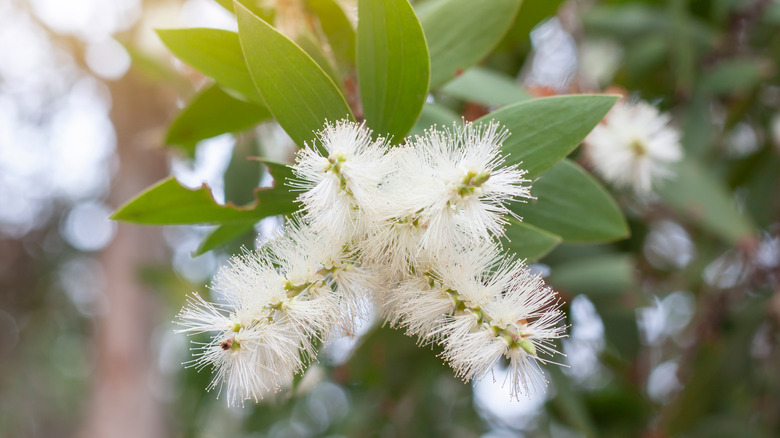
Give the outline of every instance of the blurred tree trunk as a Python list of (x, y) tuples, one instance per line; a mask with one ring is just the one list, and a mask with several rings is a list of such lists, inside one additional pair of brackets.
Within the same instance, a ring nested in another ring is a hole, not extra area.
[[(138, 273), (141, 267), (155, 262), (164, 263), (165, 249), (159, 228), (117, 223), (117, 232), (113, 241), (102, 253), (100, 259), (106, 274), (108, 310), (96, 321), (95, 340), (97, 365), (93, 379), (91, 399), (86, 409), (81, 434), (85, 438), (154, 438), (166, 435), (163, 409), (159, 400), (155, 397), (153, 385), (157, 378), (156, 342), (152, 338), (152, 331), (162, 316), (158, 313), (159, 299), (141, 283)], [(174, 95), (160, 83), (155, 84), (132, 70), (120, 80), (109, 84), (113, 100), (112, 117), (117, 136), (117, 152), (119, 166), (113, 180), (108, 203), (116, 208), (167, 174), (164, 152), (159, 149), (160, 132), (174, 106)]]

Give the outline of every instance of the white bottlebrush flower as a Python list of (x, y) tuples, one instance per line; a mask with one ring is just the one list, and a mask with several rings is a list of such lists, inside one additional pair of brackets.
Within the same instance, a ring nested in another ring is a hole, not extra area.
[(461, 126), (454, 125), (452, 129), (431, 129), (423, 136), (410, 141), (406, 146), (393, 151), (389, 157), (395, 166), (383, 185), (385, 201), (378, 204), (377, 211), (381, 224), (364, 245), (366, 253), (394, 266), (414, 263), (421, 252), (428, 252), (427, 258), (451, 246), (468, 245), (475, 241), (502, 235), (507, 214), (511, 214), (507, 203), (530, 197), (530, 187), (522, 185), (528, 180), (522, 179), (525, 172), (516, 165), (504, 165), (505, 157), (501, 153), (501, 146), (509, 133), (494, 122), (487, 124), (467, 123)]
[(386, 292), (382, 298), (383, 311), (390, 325), (405, 328), (408, 335), (418, 337), (420, 345), (436, 341), (435, 335), (447, 316), (457, 310), (458, 301), (453, 294), (459, 296), (468, 295), (470, 304), (478, 303), (490, 298), (490, 294), (485, 294), (480, 281), (481, 274), (491, 266), (498, 255), (498, 247), (490, 241), (483, 241), (481, 245), (466, 249), (455, 250), (450, 248), (435, 256), (419, 263), (414, 274), (409, 274), (395, 285), (393, 289)]
[(418, 264), (418, 260), (424, 259), (436, 251), (422, 251), (420, 242), (424, 231), (419, 221), (410, 216), (394, 217), (391, 208), (381, 210), (383, 219), (375, 222), (360, 245), (361, 259), (372, 265), (382, 267), (383, 281), (391, 283), (405, 276), (409, 268)]
[(479, 380), (492, 370), (502, 356), (509, 360), (510, 395), (514, 397), (540, 390), (545, 381), (539, 367), (539, 362), (549, 362), (551, 357), (559, 353), (554, 349), (553, 340), (564, 336), (563, 315), (559, 309), (560, 305), (555, 292), (545, 285), (543, 279), (537, 275), (532, 274), (522, 262), (503, 258), (497, 260), (484, 272), (470, 278), (463, 276), (451, 278), (442, 277), (442, 283), (448, 287), (457, 303), (455, 312), (447, 317), (432, 334), (444, 348), (442, 356), (465, 381)]
[(361, 232), (373, 206), (378, 199), (378, 186), (387, 173), (387, 163), (384, 158), (387, 147), (386, 141), (381, 138), (373, 141), (370, 130), (365, 125), (347, 121), (340, 121), (334, 124), (329, 124), (317, 134), (317, 140), (300, 150), (293, 169), (298, 179), (293, 182), (294, 186), (304, 191), (299, 197), (308, 221), (318, 230), (332, 233), (338, 236), (352, 237)]
[(328, 232), (318, 232), (300, 217), (287, 222), (284, 232), (272, 239), (263, 246), (263, 251), (284, 275), (286, 288), (307, 289), (308, 305), (319, 303), (324, 304), (310, 312), (310, 326), (314, 326), (324, 339), (353, 332), (356, 322), (367, 317), (369, 310), (365, 298), (376, 283), (369, 267), (359, 265), (349, 243)]
[(500, 148), (508, 133), (497, 124), (475, 125), (470, 123), (443, 130), (433, 130), (390, 151), (385, 140), (373, 140), (366, 126), (344, 121), (327, 125), (318, 135), (318, 142), (301, 149), (294, 168), (304, 212), (287, 223), (283, 231), (265, 243), (260, 250), (237, 257), (215, 277), (213, 288), (225, 301), (214, 305), (194, 295), (178, 317), (185, 333), (210, 333), (212, 340), (197, 347), (193, 364), (199, 368), (214, 366), (211, 388), (226, 389), (229, 404), (260, 398), (265, 392), (279, 389), (316, 356), (316, 344), (339, 335), (353, 333), (359, 318), (366, 316), (376, 297), (389, 324), (401, 327), (424, 343), (435, 342), (444, 346), (442, 355), (465, 381), (483, 377), (503, 356), (510, 361), (512, 396), (538, 386), (540, 354), (555, 355), (551, 341), (564, 335), (555, 295), (538, 276), (531, 275), (523, 264), (503, 257), (495, 237), (503, 234), (509, 202), (531, 197), (519, 165), (506, 165)]
[(633, 189), (636, 193), (647, 193), (651, 191), (654, 181), (671, 175), (670, 165), (682, 159), (683, 154), (680, 142), (680, 134), (670, 123), (671, 119), (669, 115), (660, 113), (656, 107), (644, 102), (619, 102), (610, 111), (601, 123), (594, 128), (584, 141), (586, 157), (597, 173), (617, 187)]
[(545, 382), (538, 363), (549, 361), (557, 353), (553, 345), (553, 340), (564, 336), (563, 316), (559, 309), (560, 304), (554, 291), (546, 287), (542, 278), (532, 274), (523, 263), (501, 255), (501, 247), (490, 241), (484, 241), (469, 248), (453, 249), (419, 267), (416, 275), (410, 275), (388, 294), (383, 304), (385, 316), (391, 325), (406, 329), (408, 335), (417, 336), (420, 344), (435, 342), (443, 346), (442, 356), (465, 381), (480, 380), (504, 357), (509, 361), (510, 394), (514, 397), (541, 389)]
[[(469, 235), (487, 238), (489, 234), (502, 235), (505, 222), (504, 216), (510, 213), (507, 204), (530, 196), (530, 187), (522, 185), (528, 181), (522, 178), (526, 172), (515, 165), (504, 166), (505, 156), (501, 154), (501, 146), (510, 133), (494, 121), (487, 124), (467, 123), (461, 126), (454, 126), (452, 130), (432, 130), (415, 140), (412, 147), (434, 181), (435, 188), (430, 193), (421, 193), (422, 197), (417, 199), (419, 207), (424, 208), (422, 214), (431, 229), (439, 223), (445, 224), (454, 223)], [(424, 238), (432, 238), (435, 232)]]
[(200, 370), (209, 366), (214, 368), (212, 380), (207, 389), (217, 389), (220, 395), (224, 392), (229, 405), (242, 404), (246, 400), (258, 400), (266, 394), (279, 389), (287, 381), (288, 373), (280, 372), (278, 367), (269, 367), (268, 363), (283, 363), (294, 368), (299, 365), (294, 362), (298, 347), (297, 342), (291, 338), (292, 332), (285, 328), (261, 323), (251, 316), (254, 312), (245, 303), (231, 302), (224, 304), (209, 303), (194, 293), (179, 315), (180, 324), (186, 327), (180, 331), (192, 334), (207, 333), (212, 335), (211, 341), (206, 343), (195, 343), (194, 359), (188, 363)]
[(207, 333), (212, 335), (212, 340), (195, 349), (195, 358), (191, 363), (200, 369), (210, 365), (214, 367), (214, 377), (209, 388), (226, 389), (228, 404), (242, 403), (248, 399), (258, 400), (265, 392), (277, 390), (292, 378), (293, 374), (302, 371), (305, 362), (316, 357), (315, 343), (322, 331), (327, 330), (339, 308), (339, 304), (328, 287), (319, 282), (311, 284), (292, 285), (278, 268), (273, 266), (264, 253), (248, 252), (231, 260), (230, 266), (223, 268), (215, 278), (211, 288), (226, 301), (216, 304), (207, 302), (195, 293), (178, 316), (184, 332), (192, 334)]

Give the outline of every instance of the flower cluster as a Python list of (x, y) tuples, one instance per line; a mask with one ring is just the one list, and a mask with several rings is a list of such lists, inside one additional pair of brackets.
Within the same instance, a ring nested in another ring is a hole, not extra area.
[(511, 396), (529, 392), (544, 382), (538, 364), (557, 354), (552, 342), (565, 334), (557, 295), (522, 263), (503, 253), (496, 239), (503, 234), (507, 215), (512, 215), (506, 204), (530, 197), (530, 189), (518, 165), (506, 165), (499, 149), (509, 133), (494, 123), (478, 125), (468, 123), (443, 130), (434, 129), (395, 148), (360, 124), (343, 121), (329, 125), (296, 156), (294, 187), (301, 191), (302, 214), (287, 225), (285, 232), (270, 241), (257, 252), (241, 255), (214, 280), (214, 290), (226, 298), (224, 304), (209, 304), (196, 295), (179, 315), (186, 332), (216, 334), (211, 342), (201, 346), (194, 362), (198, 367), (211, 364), (217, 369), (211, 387), (226, 387), (228, 403), (261, 397), (264, 391), (279, 388), (316, 355), (316, 343), (352, 331), (356, 319), (366, 315), (369, 301), (378, 305), (387, 321), (419, 339), (420, 344), (437, 343), (443, 347), (442, 356), (465, 381), (483, 378), (504, 356), (511, 367)]
[(682, 159), (682, 150), (679, 132), (670, 125), (671, 117), (667, 114), (663, 114), (655, 107), (644, 102), (631, 102), (621, 101), (614, 106), (601, 123), (594, 128), (584, 141), (584, 152), (596, 171), (606, 180), (621, 188), (631, 188), (637, 193), (643, 194), (651, 192), (653, 183), (659, 179), (671, 176), (670, 165)]
[(352, 330), (353, 314), (364, 313), (365, 301), (362, 296), (367, 292), (371, 279), (364, 269), (354, 263), (354, 254), (344, 248), (334, 245), (335, 241), (325, 233), (316, 233), (313, 228), (300, 222), (290, 221), (285, 233), (272, 239), (258, 252), (248, 252), (232, 259), (229, 266), (220, 270), (212, 285), (213, 290), (225, 300), (221, 303), (208, 303), (196, 293), (178, 315), (186, 333), (216, 333), (208, 343), (198, 345), (193, 365), (200, 369), (211, 364), (217, 370), (209, 388), (225, 389), (229, 405), (249, 399), (259, 400), (266, 393), (279, 390), (289, 382), (294, 374), (302, 371), (308, 361), (316, 357), (317, 344)]

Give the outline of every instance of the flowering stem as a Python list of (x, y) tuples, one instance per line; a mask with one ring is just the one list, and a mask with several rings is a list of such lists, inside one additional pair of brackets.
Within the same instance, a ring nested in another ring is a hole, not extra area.
[[(478, 305), (470, 304), (468, 300), (464, 299), (462, 295), (452, 288), (445, 288), (444, 293), (453, 301), (455, 314), (471, 314), (476, 318), (475, 327), (483, 327), (491, 331), (493, 335), (500, 338), (505, 341), (510, 349), (522, 349), (527, 353), (533, 356), (537, 356), (536, 347), (528, 338), (531, 334), (524, 331), (528, 324), (527, 320), (523, 319), (517, 322), (522, 327), (520, 328), (510, 324), (503, 328), (487, 313)], [(429, 283), (432, 287), (437, 280), (432, 273), (428, 272), (424, 274), (429, 279)]]

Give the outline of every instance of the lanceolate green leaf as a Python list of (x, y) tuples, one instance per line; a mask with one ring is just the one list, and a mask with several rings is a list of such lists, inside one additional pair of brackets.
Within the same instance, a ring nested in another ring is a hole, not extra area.
[(253, 230), (255, 221), (251, 221), (247, 222), (231, 223), (229, 224), (221, 225), (214, 230), (203, 240), (198, 248), (193, 255), (197, 256), (227, 244), (233, 240), (248, 233)]
[(296, 194), (289, 191), (282, 182), (293, 175), (291, 169), (283, 164), (265, 162), (275, 179), (274, 186), (269, 188), (259, 188), (255, 190), (255, 202), (245, 206), (236, 206), (230, 203), (223, 205), (217, 204), (209, 188), (205, 185), (195, 190), (184, 187), (172, 176), (151, 187), (116, 211), (111, 218), (117, 220), (150, 225), (220, 223), (255, 221), (264, 217), (295, 212), (296, 208), (294, 201)]
[(698, 224), (703, 228), (719, 236), (729, 243), (737, 243), (754, 237), (755, 231), (752, 221), (737, 211), (733, 200), (729, 196), (727, 190), (718, 179), (694, 162), (685, 161), (675, 169), (676, 177), (671, 180), (662, 182), (657, 189), (658, 194), (670, 205), (688, 219)]
[(359, 83), (365, 118), (368, 125), (378, 133), (400, 140), (409, 132), (419, 115), (428, 93), (430, 66), (424, 34), (415, 13), (407, 0), (358, 0), (359, 16), (357, 44), (357, 62)]
[(239, 4), (234, 4), (239, 26), (239, 37), (253, 81), (269, 109), (279, 123), (299, 146), (313, 139), (315, 131), (321, 130), (326, 121), (335, 121), (346, 118), (352, 119), (352, 114), (343, 96), (338, 88), (309, 55), (289, 39)]
[(421, 20), (429, 48), (431, 63), (431, 88), (436, 88), (456, 76), (460, 72), (474, 65), (488, 54), (500, 41), (513, 22), (522, 0), (492, 0), (487, 4), (478, 4), (471, 0), (445, 0), (425, 12)]
[(498, 121), (510, 131), (511, 135), (503, 144), (503, 151), (508, 154), (507, 165), (522, 162), (521, 168), (528, 171), (527, 177), (532, 178), (548, 169), (569, 154), (596, 125), (616, 102), (619, 97), (608, 95), (572, 95), (536, 99), (530, 100), (502, 108), (479, 119), (483, 122), (494, 120)]
[(233, 147), (232, 155), (223, 175), (224, 187), (224, 198), (226, 202), (231, 202), (237, 205), (245, 205), (251, 203), (255, 200), (255, 190), (258, 186), (265, 172), (262, 166), (258, 166), (258, 155), (261, 149), (259, 142), (256, 138), (240, 138)]
[(588, 174), (570, 160), (565, 159), (554, 166), (533, 182), (531, 194), (537, 198), (524, 203), (517, 203), (509, 206), (523, 218), (523, 222), (537, 227), (562, 237), (565, 242), (603, 242), (621, 239), (629, 235), (627, 224), (621, 212), (609, 194)]
[(217, 85), (213, 85), (206, 88), (194, 97), (170, 125), (165, 142), (167, 144), (180, 146), (188, 155), (192, 155), (198, 141), (226, 133), (245, 130), (262, 121), (271, 117), (270, 112), (263, 105), (243, 101), (230, 96)]
[(229, 89), (235, 90), (249, 99), (259, 103), (263, 101), (256, 89), (246, 65), (237, 33), (223, 30), (202, 28), (190, 28), (188, 29), (176, 29), (156, 30), (159, 36), (163, 42), (171, 51), (177, 57), (202, 73), (213, 78), (217, 83)]
[(532, 97), (510, 77), (483, 67), (475, 66), (447, 84), (440, 90), (446, 94), (467, 101), (479, 103), (488, 106), (502, 106), (527, 100)]
[(516, 219), (509, 219), (510, 223), (506, 229), (506, 238), (502, 240), (504, 247), (521, 259), (525, 259), (529, 262), (535, 261), (547, 254), (553, 249), (562, 241), (561, 237), (529, 224), (517, 221)]

